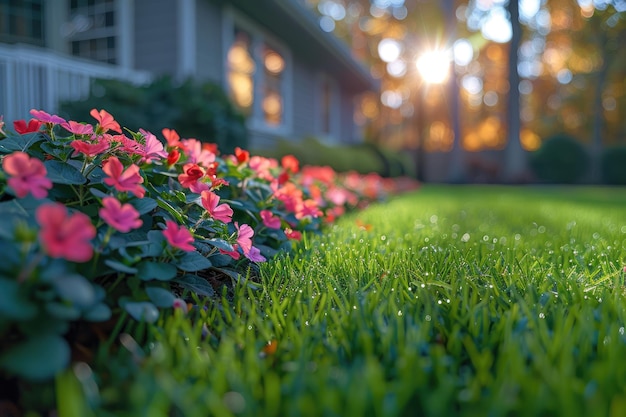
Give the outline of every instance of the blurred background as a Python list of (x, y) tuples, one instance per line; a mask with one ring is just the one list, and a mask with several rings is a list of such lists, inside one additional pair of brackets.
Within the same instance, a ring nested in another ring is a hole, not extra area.
[(30, 108), (39, 108), (83, 121), (92, 107), (105, 108), (130, 129), (173, 127), (185, 135), (219, 144), (224, 153), (240, 146), (270, 157), (293, 153), (307, 163), (332, 166), (339, 170), (375, 171), (385, 175), (410, 175), (426, 182), (483, 183), (626, 183), (626, 0), (151, 0), (0, 0), (0, 113), (10, 129), (12, 120), (28, 118)]

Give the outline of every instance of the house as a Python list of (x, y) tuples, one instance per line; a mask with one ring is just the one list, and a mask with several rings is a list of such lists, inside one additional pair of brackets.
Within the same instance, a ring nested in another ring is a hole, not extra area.
[(353, 117), (356, 100), (360, 94), (376, 87), (367, 70), (352, 57), (347, 46), (332, 35), (321, 30), (315, 17), (301, 0), (25, 0), (0, 3), (0, 111), (7, 121), (27, 117), (30, 107), (55, 111), (59, 100), (83, 98), (88, 92), (91, 80), (98, 77), (115, 78), (143, 84), (158, 75), (169, 74), (180, 79), (188, 77), (220, 83), (247, 118), (252, 147), (270, 146), (276, 138), (300, 138), (312, 135), (333, 142), (354, 142), (361, 139)]

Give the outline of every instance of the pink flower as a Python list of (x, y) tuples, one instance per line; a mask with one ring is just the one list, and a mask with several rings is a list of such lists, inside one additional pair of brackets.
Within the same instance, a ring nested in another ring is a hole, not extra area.
[(269, 181), (273, 181), (274, 177), (271, 172), (271, 169), (278, 167), (278, 162), (274, 159), (267, 158), (259, 156), (254, 156), (250, 158), (249, 167), (254, 170), (259, 178)]
[(102, 200), (103, 206), (99, 211), (100, 217), (109, 225), (120, 232), (125, 233), (133, 229), (139, 228), (143, 223), (141, 219), (139, 219), (139, 212), (130, 204), (121, 204), (120, 201), (113, 197), (106, 197)]
[(279, 229), (281, 225), (281, 221), (279, 217), (275, 216), (274, 216), (272, 212), (268, 210), (261, 210), (260, 213), (263, 223), (266, 227), (273, 229)]
[(247, 224), (241, 224), (241, 228), (236, 221), (235, 226), (238, 232), (237, 241), (238, 244), (241, 248), (245, 256), (249, 255), (252, 245), (252, 237), (254, 233), (253, 229)]
[(41, 110), (31, 109), (30, 114), (38, 120), (45, 123), (57, 124), (66, 123), (65, 119), (62, 118), (56, 115), (51, 115)]
[(215, 160), (215, 154), (207, 149), (203, 148), (201, 142), (195, 139), (185, 139), (181, 141), (185, 152), (188, 158), (188, 162), (198, 164), (207, 167)]
[(118, 191), (122, 192), (127, 191), (132, 193), (139, 198), (143, 198), (146, 191), (140, 184), (144, 181), (143, 177), (139, 174), (139, 168), (137, 165), (133, 164), (125, 170), (122, 164), (116, 156), (111, 156), (106, 162), (102, 170), (109, 176), (104, 179), (105, 184), (115, 187)]
[(29, 133), (38, 132), (41, 126), (42, 122), (32, 119), (27, 123), (23, 120), (17, 120), (13, 122), (14, 128), (16, 132), (23, 135)]
[(70, 120), (70, 121), (62, 123), (61, 122), (61, 126), (72, 133), (78, 135), (93, 135), (93, 127), (88, 124), (84, 124)]
[(121, 134), (122, 132), (121, 128), (118, 122), (114, 120), (113, 116), (103, 109), (99, 111), (95, 108), (90, 111), (90, 115), (95, 118), (98, 122), (100, 126), (100, 131), (101, 129), (103, 134), (110, 130)]
[(75, 262), (86, 262), (91, 259), (93, 252), (91, 241), (96, 235), (96, 228), (92, 225), (88, 216), (79, 212), (69, 215), (65, 206), (57, 203), (43, 205), (37, 208), (36, 213), (36, 217), (37, 221), (41, 227), (39, 237), (45, 252), (50, 256), (54, 258), (61, 258)]
[(114, 135), (111, 140), (118, 142), (122, 145), (121, 150), (128, 153), (132, 155), (142, 155), (143, 150), (141, 144), (134, 140), (129, 138), (124, 135)]
[(88, 157), (92, 157), (103, 153), (109, 149), (110, 145), (109, 141), (105, 138), (101, 136), (97, 138), (95, 143), (90, 142), (82, 140), (75, 140), (70, 143), (70, 146), (75, 150), (71, 156), (75, 156), (81, 153)]
[(223, 204), (219, 205), (220, 197), (216, 194), (210, 191), (201, 191), (201, 201), (202, 205), (213, 219), (221, 221), (225, 223), (230, 223), (232, 219), (233, 211), (228, 204)]
[(167, 158), (168, 154), (164, 149), (163, 143), (158, 140), (155, 135), (149, 132), (139, 128), (140, 133), (144, 136), (145, 140), (145, 144), (141, 152), (142, 158), (141, 162), (145, 162), (150, 163), (154, 160), (160, 158)]
[(30, 158), (28, 154), (17, 151), (5, 157), (2, 163), (2, 167), (7, 174), (11, 176), (6, 183), (13, 189), (17, 197), (22, 198), (31, 193), (35, 198), (40, 199), (46, 197), (48, 193), (47, 190), (52, 188), (52, 182), (46, 177), (47, 171), (43, 163), (39, 160), (35, 158)]
[(257, 262), (265, 262), (266, 258), (265, 257), (261, 255), (261, 253), (259, 249), (253, 246), (252, 246), (247, 256), (247, 257), (250, 261)]
[(288, 239), (293, 240), (297, 240), (297, 241), (301, 240), (302, 236), (302, 235), (300, 232), (292, 230), (291, 228), (286, 228), (284, 231), (285, 234)]
[(168, 219), (166, 222), (166, 229), (162, 231), (162, 232), (169, 244), (173, 247), (180, 249), (184, 251), (194, 251), (195, 249), (191, 244), (194, 240), (193, 236), (189, 230), (182, 226), (179, 227), (177, 223)]

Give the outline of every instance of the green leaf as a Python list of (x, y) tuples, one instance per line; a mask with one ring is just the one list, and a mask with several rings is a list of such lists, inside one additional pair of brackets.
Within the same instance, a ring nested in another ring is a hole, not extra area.
[(196, 294), (211, 297), (215, 296), (215, 292), (212, 286), (204, 279), (200, 277), (192, 275), (186, 275), (174, 281), (183, 287), (196, 293)]
[(78, 319), (81, 315), (81, 311), (77, 307), (59, 302), (53, 302), (55, 301), (46, 303), (45, 308), (45, 312), (58, 319), (71, 321)]
[(131, 203), (139, 213), (141, 215), (145, 214), (151, 211), (157, 207), (157, 201), (153, 199), (148, 197), (143, 197), (145, 198), (132, 200)]
[(155, 305), (149, 302), (135, 302), (127, 301), (129, 302), (122, 303), (122, 307), (134, 318), (139, 321), (145, 321), (148, 323), (154, 323), (158, 318), (159, 314), (158, 310)]
[(68, 301), (78, 308), (82, 309), (90, 307), (95, 301), (95, 290), (89, 281), (81, 275), (75, 274), (57, 276), (52, 283), (57, 293), (62, 300)]
[(137, 268), (131, 267), (124, 264), (114, 260), (108, 259), (103, 262), (108, 266), (111, 267), (113, 270), (129, 274), (135, 274), (138, 272)]
[(149, 244), (144, 246), (142, 254), (143, 257), (157, 257), (163, 254), (165, 237), (163, 236), (162, 231), (152, 230), (147, 233), (147, 237)]
[(90, 187), (89, 190), (93, 195), (101, 199), (110, 196), (110, 195), (96, 188), (92, 187)]
[(60, 184), (84, 184), (87, 180), (80, 172), (80, 171), (71, 165), (60, 161), (52, 160), (44, 162), (44, 164), (47, 170), (47, 176), (52, 182)]
[(104, 302), (100, 302), (86, 312), (83, 316), (85, 320), (94, 322), (98, 322), (105, 321), (111, 318), (112, 314), (111, 309)]
[(137, 268), (138, 270), (137, 274), (140, 279), (145, 281), (154, 280), (167, 281), (172, 279), (176, 276), (177, 272), (177, 268), (173, 265), (169, 263), (164, 263), (149, 261), (143, 261), (139, 263)]
[(0, 152), (9, 153), (16, 151), (25, 151), (31, 146), (36, 143), (44, 139), (44, 136), (39, 133), (32, 133), (18, 136), (16, 135), (12, 135), (0, 141)]
[(7, 370), (10, 373), (32, 380), (45, 380), (51, 378), (56, 374), (68, 366), (70, 358), (70, 349), (66, 341), (59, 335), (43, 334), (31, 338), (8, 349), (0, 358), (0, 367)]
[(89, 173), (88, 178), (91, 184), (101, 184), (103, 181), (105, 177), (105, 173), (104, 172), (100, 166), (99, 166), (97, 167), (96, 167)]
[(176, 297), (169, 291), (163, 288), (157, 287), (146, 287), (146, 292), (151, 301), (158, 307), (172, 307), (174, 301)]
[(182, 256), (175, 262), (176, 266), (183, 271), (192, 272), (204, 270), (210, 268), (212, 265), (210, 261), (206, 257), (195, 251), (187, 252)]
[(158, 197), (157, 202), (158, 206), (164, 209), (177, 220), (178, 223), (183, 224), (185, 223), (183, 216), (180, 212), (180, 211), (175, 208), (171, 205), (165, 200), (161, 197)]
[(41, 150), (60, 159), (65, 160), (68, 155), (68, 151), (74, 150), (71, 148), (55, 146), (55, 145), (49, 142), (45, 142), (40, 145)]
[(32, 304), (20, 291), (20, 286), (16, 281), (0, 278), (0, 316), (4, 316), (16, 320), (28, 320), (34, 318), (37, 313), (36, 305)]
[(230, 243), (223, 239), (216, 238), (213, 238), (209, 239), (205, 239), (201, 240), (201, 242), (205, 242), (219, 249), (221, 249), (225, 251), (233, 251), (234, 249), (232, 245)]

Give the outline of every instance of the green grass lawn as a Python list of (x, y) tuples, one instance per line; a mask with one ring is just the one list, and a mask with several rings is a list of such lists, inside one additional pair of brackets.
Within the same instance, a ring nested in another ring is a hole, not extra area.
[[(310, 236), (294, 256), (263, 264), (261, 289), (238, 285), (234, 300), (208, 304), (206, 309), (162, 319), (163, 331), (135, 327), (127, 330), (137, 339), (146, 334), (150, 349), (144, 353), (130, 337), (123, 337), (125, 348), (95, 365), (94, 374), (79, 368), (80, 384), (100, 415), (193, 416), (223, 415), (272, 416), (626, 416), (626, 303), (623, 268), (626, 263), (626, 190), (622, 188), (522, 188), (425, 186), (421, 191), (395, 198), (340, 220), (323, 236)], [(62, 400), (76, 394), (68, 383), (59, 395)]]

